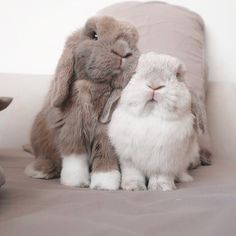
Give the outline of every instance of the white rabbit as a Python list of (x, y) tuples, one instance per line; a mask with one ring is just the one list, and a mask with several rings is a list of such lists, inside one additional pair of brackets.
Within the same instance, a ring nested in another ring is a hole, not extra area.
[(199, 154), (199, 148), (196, 131), (194, 128), (194, 122), (195, 118), (191, 110), (191, 94), (183, 78), (184, 69), (185, 67), (179, 59), (166, 55), (161, 55), (151, 52), (141, 56), (135, 74), (122, 92), (120, 100), (117, 107), (112, 116), (108, 131), (111, 142), (115, 149), (119, 157), (122, 176), (121, 187), (126, 190), (141, 190), (146, 189), (146, 177), (148, 180), (148, 189), (153, 190), (160, 189), (164, 191), (172, 190), (176, 188), (175, 181), (184, 182), (192, 181), (194, 179), (188, 174), (187, 170), (190, 164), (198, 165), (200, 161)]

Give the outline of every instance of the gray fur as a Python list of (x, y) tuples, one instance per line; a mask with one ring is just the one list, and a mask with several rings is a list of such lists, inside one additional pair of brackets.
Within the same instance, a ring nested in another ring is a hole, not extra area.
[[(118, 21), (110, 17), (95, 17), (88, 20), (85, 27), (73, 33), (68, 39), (58, 64), (52, 84), (44, 105), (42, 109), (37, 116), (33, 125), (31, 135), (31, 143), (36, 160), (27, 167), (26, 174), (33, 176), (32, 171), (39, 171), (43, 172), (42, 178), (49, 178), (58, 177), (61, 169), (61, 155), (88, 153), (90, 157), (91, 172), (104, 170), (119, 169), (117, 158), (107, 136), (107, 127), (106, 123), (108, 122), (114, 107), (119, 98), (120, 90), (124, 88), (132, 76), (135, 70), (139, 56), (139, 52), (137, 48), (138, 34), (137, 30), (133, 26), (128, 23)], [(98, 36), (98, 40), (91, 39), (94, 30)], [(99, 122), (99, 117), (103, 117), (102, 122)], [(126, 63), (121, 64), (122, 61)]]

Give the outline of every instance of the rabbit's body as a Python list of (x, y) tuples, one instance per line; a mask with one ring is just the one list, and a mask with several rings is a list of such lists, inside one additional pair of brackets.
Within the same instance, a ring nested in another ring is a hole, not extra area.
[[(177, 176), (186, 170), (190, 163), (191, 156), (197, 154), (194, 149), (192, 154), (189, 146), (196, 141), (193, 135), (193, 118), (191, 114), (177, 121), (167, 121), (162, 118), (160, 118), (158, 114), (154, 117), (151, 115), (142, 119), (126, 114), (118, 109), (114, 113), (112, 120), (110, 131), (111, 136), (116, 148), (117, 152), (121, 158), (128, 162), (129, 161), (133, 163), (135, 167), (141, 170), (147, 177), (157, 173), (172, 173)], [(116, 129), (111, 127), (116, 126)]]
[(114, 112), (109, 127), (109, 135), (112, 143), (119, 157), (121, 166), (122, 176), (122, 188), (129, 190), (145, 188), (145, 176), (149, 179), (148, 189), (155, 189), (170, 190), (175, 188), (174, 180), (189, 181), (193, 178), (187, 174), (187, 169), (191, 163), (197, 164), (199, 161), (199, 149), (196, 132), (194, 129), (194, 117), (191, 111), (191, 95), (186, 85), (182, 82), (177, 80), (176, 73), (180, 73), (179, 63), (177, 59), (167, 56), (163, 56), (152, 53), (141, 55), (136, 73), (123, 91), (118, 106)]
[(114, 108), (120, 96), (121, 90), (125, 87), (135, 70), (139, 56), (139, 52), (137, 48), (138, 34), (137, 30), (130, 24), (126, 22), (118, 21), (111, 17), (103, 17), (95, 17), (88, 20), (84, 28), (72, 34), (68, 39), (64, 50), (58, 64), (55, 77), (45, 103), (41, 111), (37, 116), (33, 125), (31, 135), (31, 142), (36, 159), (35, 161), (27, 166), (25, 172), (29, 176), (37, 178), (52, 178), (60, 176), (62, 184), (81, 187), (89, 186), (93, 188), (114, 190), (119, 188), (120, 178), (118, 161), (115, 153), (109, 141), (107, 130), (107, 124), (110, 118)]

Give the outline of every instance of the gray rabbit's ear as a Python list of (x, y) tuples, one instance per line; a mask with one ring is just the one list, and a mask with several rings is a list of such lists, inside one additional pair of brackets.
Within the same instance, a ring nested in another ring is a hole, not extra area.
[(206, 125), (207, 121), (206, 114), (206, 110), (204, 104), (204, 100), (200, 97), (196, 95), (193, 91), (189, 91), (191, 92), (191, 100), (192, 98), (191, 109), (192, 113), (194, 116), (194, 128), (198, 134), (204, 134), (206, 131)]
[(8, 105), (12, 102), (13, 98), (7, 97), (0, 97), (0, 111), (6, 109), (4, 108), (8, 107)]
[(75, 61), (74, 56), (74, 51), (79, 40), (80, 36), (80, 31), (77, 31), (69, 37), (66, 43), (62, 54), (59, 60), (56, 70), (54, 79), (52, 85), (51, 100), (52, 106), (59, 107), (63, 106), (62, 105), (68, 97), (69, 93), (69, 88), (73, 78), (74, 72), (74, 65)]
[(111, 119), (113, 111), (114, 111), (120, 98), (122, 89), (114, 89), (107, 101), (99, 118), (99, 122), (103, 123), (104, 124), (109, 123)]
[(65, 120), (60, 108), (52, 107), (54, 108), (50, 109), (47, 115), (47, 120), (50, 128), (53, 129), (59, 128), (63, 126), (65, 122)]

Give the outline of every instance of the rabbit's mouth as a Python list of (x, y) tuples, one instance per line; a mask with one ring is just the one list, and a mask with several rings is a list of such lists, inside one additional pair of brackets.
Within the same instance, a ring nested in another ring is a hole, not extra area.
[(153, 98), (151, 98), (151, 99), (146, 102), (148, 103), (157, 103), (158, 101)]
[(116, 64), (117, 66), (113, 71), (114, 74), (118, 74), (122, 73), (125, 69), (125, 67), (127, 63), (127, 59), (125, 58), (120, 57), (116, 59)]
[(154, 106), (155, 108), (158, 104), (158, 101), (152, 98), (153, 99), (151, 99), (147, 101), (145, 106), (149, 108), (150, 109), (154, 109)]
[(114, 69), (112, 72), (112, 75), (115, 76), (116, 76), (122, 73), (122, 69), (120, 68), (116, 68), (118, 69)]

